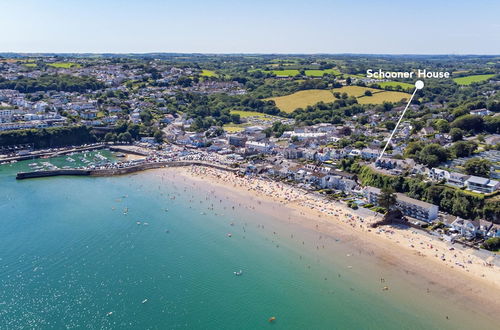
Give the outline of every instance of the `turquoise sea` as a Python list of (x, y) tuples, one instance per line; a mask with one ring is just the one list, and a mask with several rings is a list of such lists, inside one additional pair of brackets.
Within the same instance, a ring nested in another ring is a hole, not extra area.
[[(62, 329), (66, 328), (115, 329), (456, 329), (486, 329), (494, 327), (474, 312), (453, 307), (453, 301), (427, 294), (423, 288), (405, 282), (398, 271), (362, 253), (344, 237), (329, 237), (285, 221), (287, 214), (264, 215), (232, 200), (231, 196), (220, 196), (206, 185), (197, 187), (172, 173), (164, 177), (157, 171), (111, 178), (61, 177), (16, 181), (15, 172), (29, 169), (29, 161), (0, 166), (0, 329)], [(380, 284), (380, 277), (386, 278), (388, 284)], [(390, 285), (391, 291), (380, 290), (385, 285)], [(269, 318), (275, 316), (276, 320), (270, 324)], [(241, 270), (241, 277), (233, 274)]]

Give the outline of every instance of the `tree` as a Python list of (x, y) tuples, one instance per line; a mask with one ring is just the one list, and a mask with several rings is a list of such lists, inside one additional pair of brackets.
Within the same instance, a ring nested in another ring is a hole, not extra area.
[(233, 122), (235, 124), (240, 124), (241, 122), (240, 114), (231, 114), (231, 122)]
[(467, 174), (480, 176), (487, 177), (489, 176), (491, 166), (491, 162), (485, 159), (477, 158), (474, 158), (467, 160), (464, 165), (465, 170)]
[(421, 151), (417, 155), (417, 160), (421, 163), (426, 165), (430, 167), (436, 167), (439, 163), (444, 162), (448, 159), (448, 153), (444, 148), (437, 144), (428, 144), (423, 147)]
[(372, 92), (369, 90), (365, 90), (364, 95), (367, 96), (372, 96)]
[(488, 116), (484, 118), (484, 127), (487, 132), (494, 134), (499, 134), (500, 132), (500, 116), (496, 115), (498, 116)]
[(471, 141), (458, 141), (452, 145), (451, 150), (454, 156), (458, 158), (459, 157), (470, 157), (477, 148), (477, 144), (475, 142)]
[(464, 131), (459, 128), (452, 128), (450, 131), (450, 136), (453, 142), (458, 141), (463, 139), (463, 135)]
[(391, 131), (396, 127), (396, 123), (395, 123), (392, 121), (387, 121), (383, 123), (385, 124), (384, 125), (387, 130)]
[(480, 116), (472, 115), (464, 115), (457, 118), (451, 123), (451, 127), (459, 128), (463, 130), (470, 131), (468, 130), (481, 131), (483, 128), (483, 120)]
[(155, 132), (153, 136), (154, 137), (156, 142), (159, 143), (163, 143), (164, 139), (164, 135), (163, 131), (159, 130), (155, 131)]
[(493, 237), (495, 238), (490, 238), (485, 241), (483, 245), (484, 248), (491, 251), (496, 251), (500, 250), (500, 237)]
[(117, 137), (115, 133), (109, 132), (105, 135), (104, 139), (106, 143), (107, 142), (111, 142), (115, 141)]
[(119, 142), (126, 142), (131, 143), (132, 141), (132, 137), (130, 133), (128, 132), (123, 132), (125, 133), (120, 133), (117, 138)]
[(143, 123), (149, 126), (150, 125), (153, 118), (153, 117), (150, 111), (149, 110), (145, 110), (141, 112), (140, 113), (140, 117)]
[(386, 187), (381, 190), (381, 193), (378, 199), (378, 204), (382, 207), (386, 208), (387, 210), (391, 210), (396, 203), (396, 197), (394, 189), (390, 187)]
[(440, 132), (442, 133), (446, 133), (450, 131), (450, 126), (449, 122), (443, 119), (438, 119), (434, 124), (435, 128)]

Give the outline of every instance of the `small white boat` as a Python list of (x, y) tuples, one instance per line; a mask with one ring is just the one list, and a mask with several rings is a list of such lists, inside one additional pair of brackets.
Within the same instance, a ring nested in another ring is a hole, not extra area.
[(144, 299), (142, 302), (142, 304), (145, 304), (148, 300), (149, 299)]
[(240, 276), (244, 273), (243, 272), (242, 270), (238, 270), (240, 271), (235, 272), (237, 271), (233, 272), (235, 274), (233, 275)]

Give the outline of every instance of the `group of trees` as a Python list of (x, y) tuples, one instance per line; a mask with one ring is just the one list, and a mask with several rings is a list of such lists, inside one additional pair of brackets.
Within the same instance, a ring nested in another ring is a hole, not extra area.
[(285, 131), (289, 131), (294, 129), (290, 126), (282, 123), (279, 121), (275, 122), (274, 122), (272, 126), (265, 129), (264, 132), (265, 133), (267, 137), (269, 137), (273, 135), (276, 137), (281, 137)]
[(59, 147), (92, 143), (97, 141), (96, 136), (92, 133), (90, 128), (83, 126), (73, 126), (69, 127), (61, 127), (53, 128), (33, 129), (17, 130), (0, 132), (0, 146), (4, 146), (33, 143), (35, 148), (48, 148)]
[(464, 168), (467, 174), (472, 175), (480, 176), (484, 177), (488, 177), (490, 173), (491, 163), (491, 162), (485, 159), (477, 158), (471, 158), (464, 163)]
[(363, 113), (365, 110), (365, 106), (358, 104), (356, 99), (353, 97), (349, 97), (345, 99), (338, 99), (333, 102), (329, 103), (320, 102), (314, 105), (296, 109), (290, 114), (288, 116), (295, 119), (296, 123), (307, 125), (322, 123), (342, 124), (344, 118), (351, 117), (356, 114)]
[(429, 167), (434, 167), (441, 163), (447, 161), (449, 156), (447, 150), (439, 145), (434, 143), (428, 144), (427, 143), (420, 141), (409, 143), (405, 150), (405, 156), (413, 159), (416, 161)]
[[(445, 148), (435, 143), (428, 144), (422, 141), (415, 141), (409, 143), (405, 150), (405, 157), (411, 158), (420, 163), (430, 167), (435, 167), (441, 163), (454, 158), (469, 157), (477, 150), (478, 146), (476, 142), (472, 141), (458, 141), (453, 144), (449, 148)], [(475, 172), (479, 173), (480, 171)]]
[(130, 143), (135, 140), (135, 141), (140, 140), (141, 136), (153, 136), (157, 142), (161, 143), (164, 139), (164, 134), (161, 130), (156, 127), (141, 124), (141, 125), (128, 122), (124, 121), (119, 121), (114, 127), (113, 131), (107, 133), (104, 137), (104, 142), (123, 142)]
[(67, 75), (52, 75), (44, 74), (37, 78), (21, 77), (15, 80), (7, 80), (0, 77), (0, 89), (14, 89), (24, 93), (31, 93), (41, 91), (48, 91), (53, 90), (71, 92), (84, 92), (88, 90), (96, 90), (104, 88), (104, 84), (91, 77), (83, 77)]
[(492, 134), (496, 134), (500, 133), (500, 116), (488, 116), (482, 117), (474, 115), (467, 114), (458, 117), (450, 123), (451, 130), (460, 130), (461, 133), (467, 132), (473, 134), (475, 134), (483, 132)]

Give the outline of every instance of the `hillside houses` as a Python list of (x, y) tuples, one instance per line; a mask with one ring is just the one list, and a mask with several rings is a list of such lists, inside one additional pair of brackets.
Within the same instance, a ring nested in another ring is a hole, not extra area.
[(475, 176), (467, 175), (456, 172), (450, 172), (446, 170), (436, 168), (432, 168), (428, 173), (429, 178), (435, 181), (444, 181), (449, 184), (459, 187), (464, 187), (468, 190), (481, 193), (492, 193), (500, 189), (500, 182), (492, 179)]

